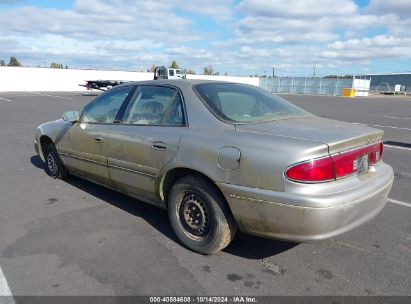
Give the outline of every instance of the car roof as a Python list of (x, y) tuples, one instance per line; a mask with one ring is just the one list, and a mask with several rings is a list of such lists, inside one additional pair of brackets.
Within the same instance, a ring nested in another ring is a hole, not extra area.
[[(121, 85), (122, 86), (133, 85), (169, 85), (178, 87), (183, 88), (187, 88), (197, 84), (210, 83), (232, 84), (234, 84), (233, 82), (221, 81), (212, 80), (194, 79), (162, 79), (160, 80), (151, 80), (137, 81), (127, 82)], [(234, 83), (236, 84), (243, 85), (240, 83)]]

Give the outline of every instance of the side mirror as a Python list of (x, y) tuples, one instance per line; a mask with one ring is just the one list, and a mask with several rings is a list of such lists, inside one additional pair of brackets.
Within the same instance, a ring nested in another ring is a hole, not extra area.
[(68, 122), (72, 122), (73, 123), (78, 121), (80, 117), (79, 118), (79, 113), (76, 111), (68, 111), (63, 114), (63, 120)]

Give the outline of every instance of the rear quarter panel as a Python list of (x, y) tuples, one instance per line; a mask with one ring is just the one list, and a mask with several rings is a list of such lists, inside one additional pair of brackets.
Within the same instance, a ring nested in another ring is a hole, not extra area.
[[(234, 130), (234, 125), (230, 128), (220, 130), (193, 128), (184, 130), (180, 144), (180, 148), (177, 155), (167, 166), (167, 170), (177, 167), (189, 168), (203, 173), (215, 182), (233, 184), (257, 188), (280, 191), (284, 190), (284, 170), (291, 164), (304, 160), (328, 155), (328, 149), (327, 145), (305, 140), (300, 140), (278, 136), (255, 134), (244, 132), (239, 133)], [(241, 155), (238, 169), (224, 169), (219, 164), (218, 155), (222, 147), (234, 147), (240, 150)]]

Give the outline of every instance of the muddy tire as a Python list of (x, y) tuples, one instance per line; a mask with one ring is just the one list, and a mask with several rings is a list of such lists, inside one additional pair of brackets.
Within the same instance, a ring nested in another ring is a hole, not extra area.
[(168, 210), (170, 222), (173, 229), (178, 238), (185, 246), (194, 251), (203, 254), (212, 254), (225, 248), (233, 239), (237, 230), (237, 226), (225, 200), (214, 184), (203, 178), (198, 176), (190, 175), (181, 178), (174, 184), (170, 192), (168, 203)]
[(47, 151), (45, 157), (45, 169), (47, 173), (51, 176), (55, 178), (63, 179), (67, 177), (68, 176), (68, 172), (67, 170), (61, 161), (61, 160), (54, 145), (50, 144), (47, 148)]

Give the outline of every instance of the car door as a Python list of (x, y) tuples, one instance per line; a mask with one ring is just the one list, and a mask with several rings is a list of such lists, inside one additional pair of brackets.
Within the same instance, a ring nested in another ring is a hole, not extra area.
[(111, 126), (108, 135), (108, 159), (109, 173), (115, 186), (120, 189), (141, 198), (156, 201), (155, 186), (161, 168), (174, 157), (177, 153), (181, 136), (186, 124), (183, 103), (181, 94), (177, 89), (165, 86), (149, 85), (143, 85), (138, 87), (133, 96), (126, 107), (120, 123)]
[(122, 105), (129, 95), (130, 97), (135, 87), (131, 86), (124, 86), (126, 87), (114, 88), (101, 95), (87, 105), (84, 109), (78, 122), (71, 127), (60, 146), (60, 151), (69, 170), (82, 176), (93, 180), (99, 183), (110, 184), (107, 162), (107, 134), (109, 126), (116, 122), (116, 117)]

